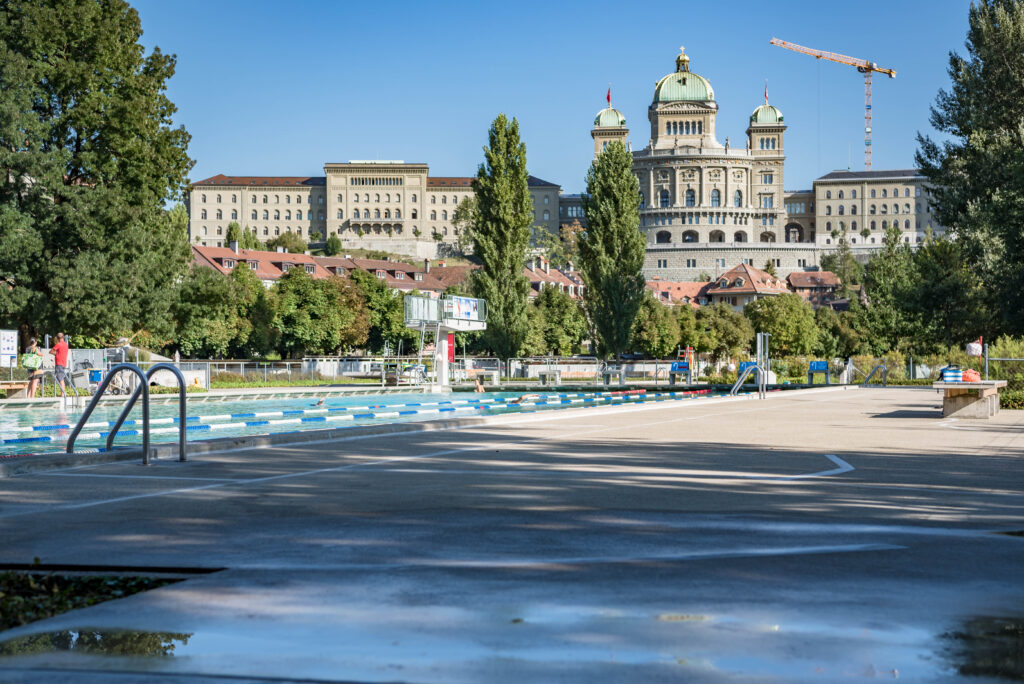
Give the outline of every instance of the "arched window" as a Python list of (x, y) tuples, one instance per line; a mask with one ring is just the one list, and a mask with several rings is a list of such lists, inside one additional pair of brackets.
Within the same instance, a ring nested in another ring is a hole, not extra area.
[(899, 212), (899, 207), (898, 203), (894, 203), (892, 206), (892, 213), (894, 214), (898, 214)]
[(738, 231), (734, 233), (734, 242), (747, 242), (747, 234), (743, 231)]
[(869, 208), (869, 213), (872, 215), (876, 214), (876, 205), (872, 204)]
[(851, 231), (856, 231), (857, 229), (857, 223), (856, 221), (852, 221), (851, 224)]
[(395, 212), (395, 217), (396, 219), (400, 219), (402, 217), (401, 215), (401, 211), (400, 209), (396, 209)]
[(844, 199), (844, 191), (840, 190), (838, 192), (838, 199)]
[(838, 215), (844, 215), (845, 211), (843, 210), (845, 210), (844, 206), (840, 204), (839, 206), (838, 204)]
[(831, 192), (832, 191), (828, 190), (826, 192), (826, 199), (831, 199)]
[(888, 222), (885, 220), (884, 219), (881, 223), (881, 228), (882, 230), (886, 230), (888, 227)]
[(257, 197), (256, 195), (252, 195), (251, 198), (251, 203), (257, 203)]
[(280, 212), (279, 210), (275, 210), (274, 215), (274, 220), (280, 220)]
[(734, 194), (734, 207), (738, 208), (742, 206), (742, 193), (740, 190), (736, 190)]
[(543, 219), (546, 221), (550, 220), (550, 211), (546, 209), (543, 212)]
[(231, 212), (231, 219), (233, 220), (237, 220), (238, 218), (238, 214), (237, 210), (233, 209)]
[[(337, 217), (339, 220), (343, 219), (343, 213), (342, 209), (339, 208), (336, 213)], [(286, 214), (286, 219), (290, 219), (290, 216), (287, 215), (287, 212)]]
[(360, 218), (359, 217), (359, 210), (354, 208), (352, 217), (356, 219)]
[(685, 231), (682, 235), (682, 242), (697, 242), (699, 238), (698, 232), (691, 230)]
[(898, 188), (894, 188), (893, 191), (893, 196), (894, 198), (899, 197), (899, 190)]
[(269, 220), (269, 211), (267, 210), (263, 210), (263, 219), (265, 220)]
[(416, 203), (417, 201), (417, 196), (415, 193), (411, 195), (411, 202)]
[[(458, 203), (458, 196), (454, 195), (452, 197), (452, 203), (457, 205)], [(547, 204), (549, 203), (549, 199), (546, 195), (544, 198), (544, 203)], [(455, 234), (458, 234), (456, 229), (454, 230), (456, 230)]]
[(375, 193), (375, 202), (380, 202), (380, 195), (379, 193)]
[(280, 199), (279, 195), (275, 195), (275, 204), (280, 203)]
[[(291, 196), (287, 195), (285, 195), (285, 203), (290, 205), (291, 201)], [(338, 201), (340, 202), (342, 201), (341, 197), (342, 197), (339, 193), (338, 197)]]
[(252, 210), (251, 213), (251, 219), (255, 220), (256, 218), (257, 220), (257, 210)]
[(698, 134), (702, 134), (702, 122), (698, 121), (697, 124), (697, 132)]
[(670, 122), (666, 122), (665, 129), (666, 127), (665, 134), (668, 135), (672, 134), (672, 125)]
[(363, 201), (365, 202), (369, 202), (369, 195), (368, 193), (364, 193), (363, 197)]
[(441, 220), (445, 221), (448, 219), (448, 215), (446, 210), (442, 210), (441, 215)]
[(723, 231), (719, 230), (715, 230), (710, 232), (709, 237), (709, 242), (716, 243), (725, 243), (725, 235)]
[(904, 197), (910, 197), (910, 190), (909, 188), (905, 188), (904, 191)]
[(268, 196), (266, 195), (264, 195), (262, 199), (262, 203), (265, 204), (269, 203), (268, 202)]
[[(313, 216), (313, 212), (310, 210), (311, 211), (307, 211), (307, 220), (312, 220)], [(322, 213), (320, 216), (320, 217), (322, 221)]]
[(666, 190), (661, 190), (659, 193), (659, 206), (662, 208), (666, 208), (670, 206), (670, 201), (669, 192)]
[(687, 207), (691, 207), (695, 206), (695, 191), (692, 189), (687, 189), (685, 195), (685, 203)]
[(880, 205), (880, 212), (883, 216), (884, 215), (888, 213), (888, 209), (886, 203), (885, 205), (884, 203)]
[(671, 235), (669, 231), (659, 231), (656, 235), (656, 243), (661, 244), (666, 244), (671, 242)]
[(207, 196), (204, 194), (202, 194), (201, 197), (201, 201), (202, 203), (206, 203), (207, 201)]
[(775, 237), (774, 233), (769, 231), (765, 231), (760, 234), (759, 238), (760, 242), (764, 243), (775, 242)]
[(881, 196), (882, 198), (886, 198), (887, 196), (887, 190), (883, 188), (881, 192)]
[(826, 212), (825, 212), (828, 216), (832, 215), (832, 209), (830, 205), (826, 206)]
[(826, 230), (831, 232), (832, 226), (831, 222), (826, 222)]
[(430, 198), (430, 203), (432, 204), (436, 204), (436, 196), (432, 195)]
[(202, 209), (200, 218), (204, 220), (207, 219), (207, 211), (206, 209)]
[(850, 210), (850, 214), (852, 215), (856, 215), (857, 213), (857, 206), (855, 205), (851, 205)]
[(713, 189), (710, 196), (711, 206), (713, 207), (717, 207), (721, 206), (721, 192), (717, 189)]
[(222, 201), (222, 196), (219, 194), (217, 194), (216, 197), (216, 201), (217, 203), (221, 203)]
[(381, 214), (379, 209), (374, 209), (374, 218), (381, 218)]
[(216, 211), (216, 219), (221, 219), (223, 218), (223, 214), (222, 210), (218, 209)]
[(418, 210), (416, 209), (412, 209), (411, 212), (411, 218), (413, 219), (417, 219), (418, 217)]
[(905, 220), (904, 223), (904, 228), (907, 230), (911, 229), (910, 228), (910, 224), (909, 220)]
[(429, 214), (430, 220), (436, 220), (437, 218), (437, 214), (435, 210), (431, 210), (430, 215)]
[(875, 230), (876, 228), (876, 223), (875, 221), (871, 221), (870, 224), (870, 228), (871, 230)]
[(368, 209), (364, 209), (363, 212), (363, 218), (367, 219), (370, 218), (370, 213)]
[(645, 196), (642, 190), (639, 194), (639, 207), (641, 208), (645, 208)]
[(854, 188), (851, 192), (851, 197), (854, 199), (858, 198), (857, 197), (857, 190), (855, 189)]
[(391, 218), (391, 216), (390, 209), (385, 208), (384, 213), (384, 218), (387, 219)]
[(385, 202), (390, 202), (391, 200), (390, 192), (385, 195)]

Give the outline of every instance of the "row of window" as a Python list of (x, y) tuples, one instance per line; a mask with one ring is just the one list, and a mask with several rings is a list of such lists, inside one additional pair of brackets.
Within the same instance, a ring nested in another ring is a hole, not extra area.
[[(709, 232), (708, 241), (712, 243), (725, 243), (726, 234), (723, 231), (717, 230)], [(671, 233), (668, 231), (658, 231), (655, 236), (655, 244), (667, 244), (671, 242)], [(695, 231), (688, 230), (683, 232), (680, 237), (682, 242), (698, 242), (700, 235)], [(774, 232), (768, 231), (764, 231), (759, 236), (759, 242), (776, 242), (776, 237)], [(748, 242), (748, 237), (746, 231), (736, 231), (733, 235), (733, 242)]]
[[(452, 204), (458, 204), (459, 199), (457, 195), (452, 195), (451, 198)], [(440, 204), (447, 204), (447, 196), (441, 195), (440, 198)], [(437, 196), (431, 195), (430, 200), (430, 204), (437, 204)], [(547, 198), (545, 198), (545, 203), (547, 203)], [(413, 200), (415, 202), (415, 195)]]
[(767, 138), (763, 137), (759, 139), (759, 149), (764, 150), (775, 150), (777, 138)]
[[(642, 227), (673, 225), (675, 217), (641, 217), (641, 223)], [(730, 215), (711, 213), (704, 213), (706, 225), (724, 225), (729, 223)], [(702, 225), (701, 213), (690, 213), (680, 216), (680, 225)], [(732, 225), (748, 225), (750, 216), (742, 215), (732, 215)], [(762, 217), (762, 225), (774, 225), (774, 217)]]
[(359, 177), (349, 178), (349, 185), (364, 185), (373, 186), (377, 185), (386, 186), (399, 186), (403, 185), (403, 177), (384, 178)]
[[(373, 210), (373, 214), (372, 218), (378, 219), (383, 218), (388, 219), (393, 218), (398, 219), (402, 219), (402, 213), (400, 209), (395, 209), (393, 212), (389, 209), (380, 210), (379, 208)], [(368, 209), (363, 209), (361, 214), (359, 209), (353, 209), (352, 214), (352, 218), (356, 219), (363, 218), (371, 218), (371, 211)], [(343, 219), (344, 215), (343, 210), (337, 209), (337, 219)], [(418, 218), (418, 212), (414, 209), (411, 213), (411, 218), (414, 219)]]
[[(658, 206), (661, 208), (671, 208), (671, 203), (670, 194), (668, 190), (660, 190), (658, 197)], [(712, 189), (710, 195), (710, 207), (718, 207), (722, 206), (721, 192), (717, 189)], [(685, 191), (684, 200), (685, 206), (690, 207), (696, 206), (696, 195), (694, 189), (689, 189)], [(733, 196), (733, 201), (734, 207), (742, 207), (742, 191), (736, 190)], [(645, 208), (645, 198), (642, 192), (640, 194), (641, 208)], [(766, 206), (771, 206), (772, 199), (768, 196), (769, 204)]]
[[(873, 215), (877, 213), (884, 214), (889, 213), (888, 205), (882, 204), (877, 207), (873, 203), (869, 208), (869, 213)], [(900, 208), (898, 203), (893, 203), (891, 211), (894, 215), (900, 213)], [(911, 213), (911, 204), (905, 203), (903, 209), (903, 213)], [(837, 215), (844, 215), (845, 208), (842, 204), (837, 207)], [(857, 215), (857, 205), (851, 205), (849, 211), (851, 215)], [(832, 215), (832, 207), (828, 204), (825, 209), (825, 216)], [(917, 212), (921, 212), (921, 205), (918, 201), (915, 206)], [(930, 213), (930, 204), (925, 208)]]
[[(923, 243), (923, 236), (916, 236), (916, 243), (920, 244)], [(908, 244), (912, 241), (909, 236), (905, 236), (903, 241)], [(869, 237), (870, 244), (876, 244), (876, 237)], [(857, 240), (855, 236), (850, 240), (852, 244), (857, 244)], [(881, 236), (881, 241), (884, 245), (886, 241), (886, 236)], [(832, 241), (831, 238), (826, 238), (825, 243), (829, 245)], [(868, 240), (865, 240), (864, 244), (869, 244)]]
[[(910, 197), (910, 188), (907, 187), (903, 188), (903, 197)], [(892, 197), (899, 197), (900, 193), (899, 188), (893, 188)], [(851, 199), (857, 199), (857, 189), (851, 189)], [(870, 198), (876, 198), (876, 189), (872, 188), (869, 192)], [(881, 188), (881, 197), (884, 198), (888, 197), (886, 188)], [(915, 187), (915, 196), (921, 197), (921, 187)], [(826, 190), (826, 199), (832, 199), (832, 190)], [(844, 199), (844, 190), (838, 190), (838, 199)]]
[(672, 121), (666, 123), (665, 135), (699, 135), (703, 133), (702, 121)]
[[(881, 220), (881, 229), (884, 230), (888, 229), (890, 223), (886, 220)], [(903, 221), (903, 228), (908, 231), (911, 227), (909, 219)], [(850, 227), (850, 231), (856, 231), (858, 227), (857, 221), (852, 221)], [(871, 230), (876, 230), (878, 224), (873, 219), (869, 225)], [(838, 224), (839, 230), (846, 230), (846, 223), (841, 221)], [(921, 222), (919, 219), (915, 221), (915, 229), (920, 230), (921, 226)], [(832, 231), (832, 222), (826, 222), (826, 231)], [(899, 220), (894, 220), (892, 224), (895, 227), (899, 227)]]

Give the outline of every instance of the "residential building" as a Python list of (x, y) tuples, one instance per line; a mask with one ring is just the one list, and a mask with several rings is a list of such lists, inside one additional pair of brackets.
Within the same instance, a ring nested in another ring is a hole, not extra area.
[(785, 281), (747, 264), (741, 264), (720, 275), (706, 291), (711, 304), (724, 303), (741, 312), (746, 305), (758, 299), (790, 293)]
[(829, 271), (817, 271), (815, 272), (792, 272), (786, 277), (789, 287), (815, 308), (830, 304), (835, 298), (837, 290), (842, 283), (836, 274)]

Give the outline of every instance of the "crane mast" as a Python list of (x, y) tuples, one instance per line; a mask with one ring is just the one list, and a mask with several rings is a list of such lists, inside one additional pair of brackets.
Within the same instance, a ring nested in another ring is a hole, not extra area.
[(862, 59), (831, 52), (813, 49), (778, 39), (772, 37), (770, 44), (821, 59), (856, 67), (859, 72), (864, 74), (864, 90), (865, 102), (864, 125), (864, 164), (865, 170), (870, 170), (872, 166), (872, 78), (874, 72), (887, 74), (891, 79), (896, 76), (897, 71), (879, 66), (875, 63)]

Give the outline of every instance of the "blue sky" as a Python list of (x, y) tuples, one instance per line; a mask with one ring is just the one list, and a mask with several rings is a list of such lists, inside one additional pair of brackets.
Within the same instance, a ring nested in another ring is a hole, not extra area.
[(475, 175), (490, 122), (500, 111), (519, 119), (531, 174), (561, 185), (566, 192), (580, 192), (593, 153), (589, 131), (611, 83), (613, 105), (625, 114), (635, 148), (645, 146), (650, 135), (647, 113), (656, 80), (672, 70), (680, 44), (691, 57), (691, 70), (711, 80), (719, 107), (718, 140), (742, 145), (750, 112), (762, 102), (766, 78), (770, 102), (783, 111), (787, 125), (786, 189), (809, 188), (814, 178), (835, 168), (863, 169), (863, 77), (852, 67), (827, 62), (769, 45), (772, 37), (870, 60), (898, 71), (896, 79), (874, 76), (874, 169), (912, 167), (916, 132), (932, 133), (927, 116), (939, 88), (948, 88), (948, 51), (964, 52), (969, 0), (826, 2), (678, 2), (674, 3), (572, 2), (475, 3), (200, 1), (136, 0), (144, 31), (142, 43), (178, 55), (177, 72), (167, 91), (179, 109), (176, 118), (192, 134), (193, 181), (215, 175), (322, 175), (322, 163), (362, 159), (399, 159), (430, 164), (430, 175)]

